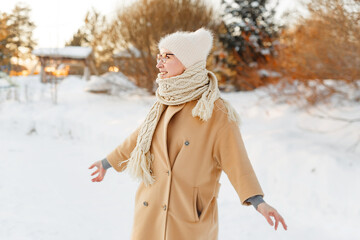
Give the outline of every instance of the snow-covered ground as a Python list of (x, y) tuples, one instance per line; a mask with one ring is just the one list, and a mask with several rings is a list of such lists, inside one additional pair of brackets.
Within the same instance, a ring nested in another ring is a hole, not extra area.
[[(0, 239), (9, 240), (23, 239), (27, 240), (129, 239), (132, 225), (134, 195), (138, 184), (128, 176), (110, 169), (102, 183), (92, 183), (88, 167), (95, 161), (102, 159), (139, 125), (156, 98), (152, 96), (120, 93), (115, 96), (85, 92), (86, 82), (76, 77), (68, 77), (58, 85), (58, 104), (53, 105), (51, 95), (51, 85), (40, 84), (37, 77), (19, 77), (12, 80), (20, 86), (14, 95), (0, 98)], [(360, 239), (360, 208), (358, 203), (360, 195), (360, 122), (349, 123), (315, 116), (324, 114), (352, 119), (360, 117), (360, 105), (350, 102), (337, 107), (322, 105), (307, 112), (285, 104), (273, 103), (263, 89), (252, 92), (229, 93), (221, 95), (230, 101), (240, 114), (242, 121), (241, 130), (247, 150), (265, 194), (265, 200), (282, 214), (288, 225), (288, 231), (284, 231), (281, 225), (276, 232), (254, 208), (241, 206), (235, 191), (223, 172), (218, 202), (219, 208), (219, 240), (250, 239), (254, 240), (283, 239), (299, 240), (308, 239)]]

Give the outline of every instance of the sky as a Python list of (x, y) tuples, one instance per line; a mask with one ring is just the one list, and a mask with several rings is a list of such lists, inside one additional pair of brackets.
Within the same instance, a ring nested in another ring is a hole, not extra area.
[[(25, 3), (32, 9), (30, 19), (35, 23), (36, 27), (33, 33), (34, 38), (38, 43), (37, 48), (56, 47), (63, 47), (66, 41), (70, 40), (75, 32), (82, 26), (87, 11), (93, 8), (109, 17), (113, 16), (118, 8), (128, 5), (136, 0), (52, 0), (24, 0), (20, 1), (14, 0), (0, 0), (0, 12), (10, 13), (16, 3), (20, 2)], [(279, 9), (280, 13), (286, 10), (293, 10), (299, 7), (298, 0), (293, 1), (285, 0), (280, 0)], [(221, 0), (207, 0), (217, 8), (220, 4)]]

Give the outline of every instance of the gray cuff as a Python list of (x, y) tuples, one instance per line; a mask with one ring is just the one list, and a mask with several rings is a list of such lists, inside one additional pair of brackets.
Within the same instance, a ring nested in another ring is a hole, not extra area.
[(262, 199), (264, 198), (260, 195), (256, 195), (254, 196), (249, 198), (245, 201), (251, 203), (256, 210), (257, 210), (257, 206), (261, 203), (266, 202)]
[(104, 169), (107, 170), (107, 169), (112, 167), (109, 163), (107, 159), (105, 157), (101, 162)]

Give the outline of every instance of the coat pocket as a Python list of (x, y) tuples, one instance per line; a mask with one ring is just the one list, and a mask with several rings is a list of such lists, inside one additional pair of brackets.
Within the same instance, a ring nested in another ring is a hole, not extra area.
[(203, 211), (203, 204), (200, 195), (199, 189), (198, 187), (194, 187), (193, 190), (193, 209), (195, 222), (201, 221), (200, 220), (200, 218)]

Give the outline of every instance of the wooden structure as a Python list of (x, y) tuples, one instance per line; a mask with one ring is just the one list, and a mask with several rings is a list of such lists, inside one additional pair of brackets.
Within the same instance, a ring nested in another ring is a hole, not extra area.
[[(141, 61), (141, 55), (140, 51), (137, 48), (133, 47), (128, 48), (130, 49), (125, 49), (121, 51), (114, 54), (113, 57), (114, 61), (114, 65), (120, 69), (126, 69), (132, 66), (129, 65)], [(134, 60), (132, 61), (129, 60)]]
[(139, 70), (139, 65), (144, 67), (144, 62), (145, 60), (141, 57), (142, 55), (146, 57), (147, 55), (146, 53), (142, 53), (136, 48), (132, 46), (128, 48), (114, 54), (113, 56), (114, 66), (128, 78), (138, 86), (140, 86), (141, 79), (145, 77), (146, 79), (146, 74), (144, 73), (148, 70), (146, 68), (140, 69)]
[(39, 62), (41, 65), (40, 76), (41, 74), (41, 82), (48, 82), (46, 77), (46, 73), (45, 68), (51, 65), (59, 66), (61, 64), (82, 64), (84, 67), (83, 75), (86, 80), (90, 80), (90, 74), (92, 73), (97, 75), (98, 73), (95, 67), (94, 58), (92, 49), (89, 47), (68, 46), (63, 48), (45, 48), (35, 49), (32, 53), (39, 58)]

